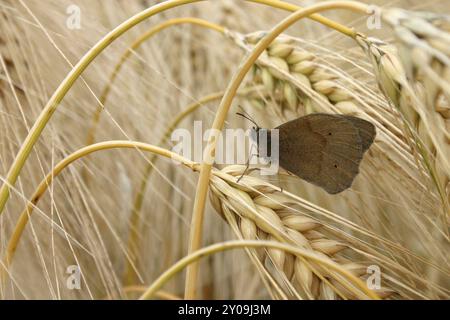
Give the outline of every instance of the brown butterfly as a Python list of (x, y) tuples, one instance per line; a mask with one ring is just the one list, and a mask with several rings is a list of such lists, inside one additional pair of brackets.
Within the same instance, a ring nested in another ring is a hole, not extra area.
[[(282, 168), (307, 181), (322, 188), (331, 194), (337, 194), (351, 187), (353, 180), (359, 172), (359, 166), (364, 154), (373, 143), (376, 133), (375, 126), (367, 121), (353, 116), (333, 114), (315, 113), (295, 119), (274, 128), (279, 130), (279, 163)], [(258, 154), (268, 154), (267, 150), (271, 150), (270, 130), (261, 128), (250, 118), (242, 114), (238, 114), (255, 123), (256, 141), (258, 145)], [(262, 150), (258, 139), (260, 130), (267, 130), (267, 141), (266, 150)]]

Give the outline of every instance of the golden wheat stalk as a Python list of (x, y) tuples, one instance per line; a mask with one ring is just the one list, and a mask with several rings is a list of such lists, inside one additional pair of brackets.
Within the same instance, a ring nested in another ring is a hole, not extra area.
[(188, 266), (204, 257), (220, 252), (237, 248), (243, 248), (247, 250), (251, 248), (265, 248), (287, 252), (305, 261), (311, 261), (338, 274), (342, 282), (347, 281), (355, 285), (354, 289), (360, 293), (364, 297), (378, 300), (379, 298), (374, 292), (367, 288), (363, 281), (357, 278), (350, 272), (341, 268), (338, 264), (301, 248), (286, 244), (273, 241), (236, 240), (217, 243), (198, 250), (186, 256), (173, 265), (157, 278), (152, 285), (150, 285), (140, 298), (141, 300), (150, 299), (157, 294), (162, 287), (178, 273)]
[[(281, 35), (267, 48), (255, 64), (253, 72), (253, 81), (266, 87), (269, 96), (264, 96), (259, 99), (252, 99), (251, 103), (261, 108), (265, 105), (265, 100), (270, 96), (281, 110), (284, 116), (303, 114), (326, 109), (325, 104), (331, 103), (344, 112), (350, 114), (358, 113), (357, 103), (352, 94), (339, 80), (339, 76), (326, 69), (317, 58), (315, 54), (296, 45), (293, 38)], [(264, 36), (266, 32), (258, 32), (247, 35), (227, 31), (228, 35), (241, 47), (249, 52), (259, 40)]]
[[(244, 175), (241, 184), (231, 183), (217, 176), (211, 177), (211, 202), (218, 213), (232, 225), (236, 220), (239, 229), (235, 230), (238, 237), (249, 240), (271, 240), (290, 244), (309, 251), (330, 261), (338, 262), (343, 268), (358, 277), (362, 278), (366, 275), (367, 265), (351, 262), (339, 253), (352, 247), (341, 240), (331, 238), (323, 233), (323, 224), (307, 214), (303, 215), (291, 209), (294, 201), (277, 188), (257, 178)], [(254, 253), (266, 269), (269, 263), (275, 268), (275, 273), (289, 292), (288, 297), (300, 297), (304, 299), (353, 299), (358, 297), (353, 291), (338, 281), (335, 274), (312, 263), (308, 263), (287, 253), (274, 249), (264, 250), (259, 249)], [(238, 177), (245, 173), (245, 166), (230, 166), (223, 169), (222, 172)], [(395, 292), (388, 288), (381, 288), (375, 292), (382, 298), (390, 297)]]
[[(363, 36), (356, 39), (368, 55), (373, 64), (377, 81), (381, 90), (403, 116), (404, 122), (404, 133), (406, 137), (410, 137), (409, 143), (418, 155), (418, 161), (432, 180), (442, 201), (444, 226), (450, 222), (449, 208), (450, 194), (450, 170), (448, 158), (450, 154), (450, 141), (447, 127), (450, 122), (449, 116), (442, 107), (443, 99), (447, 99), (445, 92), (424, 77), (415, 76), (411, 78), (408, 74), (411, 70), (405, 71), (405, 65), (396, 47), (387, 44), (380, 40)], [(419, 69), (415, 70), (420, 74)], [(448, 102), (445, 103), (448, 108)]]
[(382, 10), (382, 18), (395, 31), (396, 44), (399, 48), (398, 55), (413, 91), (416, 95), (415, 100), (419, 102), (419, 107), (415, 110), (418, 114), (409, 115), (409, 120), (413, 122), (420, 138), (433, 157), (432, 161), (440, 184), (447, 197), (447, 201), (450, 201), (450, 179), (449, 175), (450, 169), (450, 130), (450, 16), (428, 12), (416, 12), (395, 8)]

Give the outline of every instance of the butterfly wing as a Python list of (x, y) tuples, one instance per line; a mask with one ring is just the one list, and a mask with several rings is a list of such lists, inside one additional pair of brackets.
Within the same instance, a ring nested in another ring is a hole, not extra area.
[(359, 170), (359, 165), (366, 147), (369, 143), (369, 139), (365, 139), (364, 146), (360, 135), (359, 126), (354, 125), (343, 116), (329, 114), (315, 113), (291, 121), (279, 126), (279, 149), (280, 165), (285, 169), (311, 183), (321, 187), (331, 194), (336, 194), (350, 187)]
[(373, 142), (376, 135), (376, 130), (374, 125), (370, 122), (360, 118), (352, 116), (346, 115), (339, 115), (349, 121), (359, 130), (359, 134), (361, 139), (363, 152), (367, 151)]

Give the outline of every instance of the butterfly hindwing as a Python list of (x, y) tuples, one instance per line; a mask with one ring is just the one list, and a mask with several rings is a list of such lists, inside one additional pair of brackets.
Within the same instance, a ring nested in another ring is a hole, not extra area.
[(364, 153), (370, 147), (374, 140), (376, 134), (376, 130), (374, 125), (368, 121), (365, 120), (357, 117), (346, 115), (341, 115), (341, 117), (343, 117), (347, 120), (351, 122), (359, 131), (359, 134), (361, 139), (363, 151)]

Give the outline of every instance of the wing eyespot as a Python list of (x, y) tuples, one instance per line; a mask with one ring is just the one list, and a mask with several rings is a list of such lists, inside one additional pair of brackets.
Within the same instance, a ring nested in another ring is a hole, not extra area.
[(335, 164), (334, 167), (337, 168), (339, 167)]

